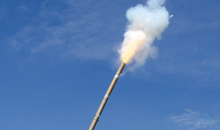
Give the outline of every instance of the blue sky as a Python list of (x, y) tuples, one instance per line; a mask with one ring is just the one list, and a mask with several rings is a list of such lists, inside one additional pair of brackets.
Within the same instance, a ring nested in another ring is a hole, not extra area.
[[(127, 9), (138, 4), (146, 4), (144, 0), (87, 0), (83, 1), (77, 0), (52, 1), (2, 0), (0, 4), (0, 109), (0, 130), (79, 130), (88, 129), (111, 81), (117, 70), (118, 47), (121, 45), (127, 22), (125, 16)], [(220, 2), (204, 0), (167, 0), (165, 5), (170, 14), (174, 15), (170, 20), (170, 24), (163, 34), (161, 40), (155, 40), (154, 45), (159, 49), (157, 59), (148, 59), (147, 63), (133, 72), (128, 72), (120, 78), (114, 89), (97, 125), (96, 130), (186, 130), (194, 129), (199, 130), (220, 130), (220, 105), (219, 100), (220, 70), (219, 33), (220, 27), (219, 22)]]

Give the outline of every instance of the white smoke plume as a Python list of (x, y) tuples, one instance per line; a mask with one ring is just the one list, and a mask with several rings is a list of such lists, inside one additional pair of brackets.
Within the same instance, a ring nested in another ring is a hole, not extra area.
[(122, 62), (129, 63), (133, 62), (134, 63), (133, 67), (144, 65), (148, 57), (156, 58), (157, 52), (157, 48), (152, 46), (153, 41), (154, 42), (155, 38), (160, 39), (161, 37), (161, 33), (168, 27), (169, 21), (169, 14), (165, 7), (163, 7), (165, 0), (148, 0), (147, 5), (138, 4), (137, 6), (133, 7), (132, 7), (127, 10), (126, 17), (128, 20), (127, 30), (124, 35), (124, 40), (120, 50), (119, 51), (121, 58)]

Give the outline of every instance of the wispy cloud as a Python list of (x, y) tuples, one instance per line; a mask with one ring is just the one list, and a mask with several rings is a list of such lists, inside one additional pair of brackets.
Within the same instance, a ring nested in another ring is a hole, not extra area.
[(21, 120), (17, 120), (12, 123), (16, 124), (14, 123), (20, 124), (22, 124), (25, 123)]
[(8, 18), (8, 9), (6, 7), (0, 6), (0, 21), (4, 20)]
[[(41, 10), (39, 14), (39, 18), (35, 22), (35, 24), (28, 25), (20, 30), (14, 35), (7, 39), (7, 42), (15, 48), (20, 51), (28, 51), (33, 54), (44, 52), (52, 53), (53, 55), (66, 56), (76, 56), (81, 58), (85, 58), (106, 59), (110, 55), (114, 54), (113, 48), (117, 42), (115, 40), (111, 40), (112, 30), (116, 30), (116, 23), (119, 19), (115, 18), (113, 23), (112, 21), (110, 26), (109, 24), (112, 16), (105, 16), (104, 7), (109, 1), (102, 1), (98, 3), (90, 0), (79, 2), (72, 0), (66, 0), (62, 2), (52, 1), (47, 1), (43, 2), (41, 6)], [(18, 8), (26, 10), (28, 8), (20, 7)]]
[(219, 120), (220, 119), (215, 119), (211, 118), (204, 114), (202, 114), (198, 112), (193, 111), (189, 109), (187, 109), (186, 108), (185, 113), (184, 113), (178, 116), (174, 116), (169, 119), (171, 119), (180, 126), (188, 126), (192, 129), (200, 128), (213, 127), (217, 124), (220, 123)]
[(29, 12), (29, 9), (25, 6), (18, 6), (17, 9), (18, 11)]

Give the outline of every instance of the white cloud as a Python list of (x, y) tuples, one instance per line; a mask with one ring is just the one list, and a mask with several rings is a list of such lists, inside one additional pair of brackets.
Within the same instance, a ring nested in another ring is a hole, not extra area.
[(186, 111), (186, 112), (178, 116), (174, 116), (169, 119), (171, 119), (180, 126), (188, 126), (192, 129), (200, 128), (213, 127), (215, 127), (213, 126), (219, 123), (219, 119), (215, 119), (211, 118), (204, 114), (202, 114), (198, 112), (193, 111), (189, 109), (188, 109), (184, 111)]

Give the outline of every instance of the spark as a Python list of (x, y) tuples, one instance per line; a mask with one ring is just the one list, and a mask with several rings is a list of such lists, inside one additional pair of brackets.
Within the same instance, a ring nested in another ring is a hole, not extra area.
[(170, 17), (170, 18), (173, 17), (173, 13)]

